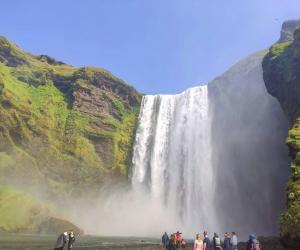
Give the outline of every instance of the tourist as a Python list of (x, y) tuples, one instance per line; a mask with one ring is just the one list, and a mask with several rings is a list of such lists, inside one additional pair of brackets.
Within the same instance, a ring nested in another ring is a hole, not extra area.
[(181, 247), (184, 248), (187, 246), (187, 243), (183, 238), (181, 242)]
[(231, 241), (230, 239), (231, 247), (232, 250), (236, 250), (237, 249), (238, 241), (237, 236), (235, 232), (232, 232)]
[(206, 229), (204, 232), (203, 248), (205, 250), (210, 250), (210, 246), (211, 244), (210, 240), (208, 236), (208, 232)]
[(221, 244), (221, 240), (217, 233), (214, 233), (213, 241), (214, 249), (215, 250), (220, 250), (222, 249)]
[(225, 232), (224, 239), (224, 250), (230, 250), (230, 245), (231, 239), (229, 233)]
[(68, 234), (69, 233), (65, 232), (61, 234), (60, 234), (58, 238), (57, 239), (54, 249), (55, 250), (63, 250), (67, 242), (67, 238)]
[(168, 244), (168, 248), (166, 249), (171, 250), (176, 250), (176, 243), (175, 236), (173, 233), (170, 237)]
[(203, 250), (203, 241), (200, 235), (198, 234), (197, 233), (194, 243), (194, 250)]
[(248, 240), (246, 249), (249, 250), (260, 250), (260, 245), (254, 234), (252, 234), (249, 236), (249, 240)]
[(178, 231), (177, 231), (175, 235), (176, 247), (177, 249), (181, 248), (182, 234), (181, 236), (182, 233)]
[(68, 250), (71, 250), (73, 247), (75, 240), (75, 236), (73, 232), (72, 231), (69, 233), (68, 246)]
[(162, 237), (162, 243), (165, 248), (167, 248), (168, 247), (169, 239), (167, 232), (165, 232)]

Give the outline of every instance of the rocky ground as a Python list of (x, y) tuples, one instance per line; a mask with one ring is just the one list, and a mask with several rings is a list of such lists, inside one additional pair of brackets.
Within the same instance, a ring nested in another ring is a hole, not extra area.
[[(164, 250), (165, 248), (159, 244), (158, 239), (123, 238), (103, 237), (88, 236), (84, 236), (77, 239), (74, 250), (138, 250)], [(34, 235), (15, 235), (17, 236), (9, 235), (0, 235), (0, 250), (47, 250), (51, 249), (55, 241), (56, 236), (52, 235), (53, 236), (47, 235), (42, 236)], [(274, 237), (268, 238), (260, 238), (261, 246), (261, 250), (282, 250), (286, 249), (280, 245), (279, 238)], [(244, 243), (239, 243), (238, 250), (246, 250), (246, 244)], [(189, 242), (187, 247), (183, 249), (189, 250), (193, 250), (193, 246), (192, 242)]]

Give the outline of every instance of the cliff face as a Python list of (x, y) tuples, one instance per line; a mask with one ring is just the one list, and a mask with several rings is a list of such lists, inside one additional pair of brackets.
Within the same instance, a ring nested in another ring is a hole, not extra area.
[(290, 27), (290, 30), (282, 33), (294, 33), (294, 37), (293, 41), (289, 35), (286, 39), (280, 39), (279, 43), (272, 46), (263, 61), (264, 78), (265, 84), (269, 93), (277, 98), (279, 101), (290, 122), (290, 126), (289, 135), (287, 139), (287, 143), (290, 152), (290, 156), (292, 160), (291, 165), (292, 173), (287, 188), (287, 209), (281, 216), (280, 221), (282, 242), (290, 249), (300, 249), (300, 162), (300, 26), (300, 21), (292, 21), (292, 23), (287, 22), (283, 26), (283, 28)]
[[(288, 122), (277, 100), (268, 94), (262, 77), (263, 73), (261, 63), (267, 51), (265, 50), (249, 56), (236, 64), (223, 74), (208, 84), (210, 98), (210, 108), (212, 123), (211, 143), (212, 147), (212, 163), (215, 167), (214, 180), (219, 187), (223, 187), (220, 196), (214, 200), (215, 206), (221, 210), (216, 213), (222, 215), (218, 219), (218, 224), (223, 226), (221, 231), (225, 231), (229, 228), (238, 228), (240, 237), (248, 237), (249, 231), (253, 231), (258, 234), (277, 235), (279, 231), (278, 218), (285, 205), (284, 200), (277, 197), (283, 197), (286, 183), (288, 179), (289, 171), (286, 165), (289, 160), (287, 149), (284, 144), (288, 128)], [(232, 206), (233, 196), (235, 202)]]
[[(35, 190), (39, 187), (44, 198), (51, 200), (55, 197), (64, 200), (65, 196), (72, 197), (78, 197), (86, 195), (86, 190), (96, 190), (103, 181), (109, 176), (126, 177), (131, 158), (131, 151), (140, 103), (141, 96), (136, 90), (103, 69), (91, 67), (76, 68), (65, 64), (45, 55), (35, 56), (23, 51), (3, 37), (0, 37), (0, 186), (9, 186), (15, 189), (22, 189), (29, 192)], [(0, 217), (0, 228), (10, 228), (2, 223)], [(0, 194), (0, 215), (2, 207)]]

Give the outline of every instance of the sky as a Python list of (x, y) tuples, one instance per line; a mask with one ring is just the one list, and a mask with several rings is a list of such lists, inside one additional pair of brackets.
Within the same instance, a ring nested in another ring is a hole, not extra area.
[(0, 34), (9, 39), (25, 50), (34, 54), (46, 54), (66, 63), (76, 66), (97, 66), (108, 70), (144, 94), (172, 94), (181, 92), (190, 87), (204, 84), (221, 74), (241, 59), (252, 53), (268, 47), (278, 39), (283, 20), (300, 18), (300, 0), (42, 0), (7, 0), (1, 2)]

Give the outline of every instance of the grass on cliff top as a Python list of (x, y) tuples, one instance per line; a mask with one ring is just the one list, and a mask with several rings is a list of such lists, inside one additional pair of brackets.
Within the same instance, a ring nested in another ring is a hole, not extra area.
[(286, 53), (286, 48), (290, 46), (292, 43), (292, 41), (288, 41), (286, 42), (278, 43), (273, 45), (270, 49), (270, 51), (272, 54), (272, 59), (277, 58), (275, 57), (281, 56), (285, 51)]
[[(7, 63), (7, 59), (11, 59), (17, 62), (16, 67), (13, 67), (14, 73), (17, 76), (24, 82), (32, 84), (33, 83), (37, 83), (39, 84), (48, 80), (52, 76), (64, 77), (73, 78), (78, 78), (82, 77), (91, 81), (93, 81), (96, 75), (101, 75), (108, 80), (112, 81), (125, 88), (132, 90), (132, 95), (139, 99), (138, 94), (133, 87), (129, 85), (119, 78), (114, 75), (109, 71), (102, 68), (89, 66), (77, 68), (70, 65), (59, 62), (58, 63), (55, 59), (45, 55), (41, 56), (36, 56), (26, 52), (19, 48), (19, 47), (2, 36), (0, 36), (0, 62)], [(43, 58), (50, 58), (49, 63)]]

